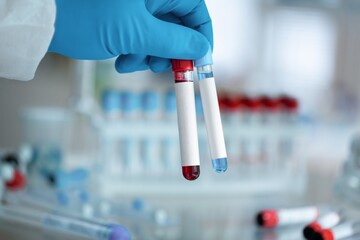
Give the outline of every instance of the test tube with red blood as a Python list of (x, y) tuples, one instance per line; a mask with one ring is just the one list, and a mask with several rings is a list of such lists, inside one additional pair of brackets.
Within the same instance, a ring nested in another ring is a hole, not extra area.
[(183, 176), (188, 180), (194, 180), (198, 178), (200, 174), (200, 164), (198, 140), (195, 99), (194, 94), (193, 60), (172, 60), (172, 69), (174, 73), (175, 81), (176, 100), (178, 124), (182, 170)]
[(307, 206), (303, 207), (292, 208), (280, 209), (267, 209), (259, 212), (256, 217), (256, 221), (259, 226), (263, 228), (274, 228), (282, 226), (306, 223), (315, 221), (319, 216), (320, 209), (316, 206)]
[(244, 121), (250, 124), (254, 125), (259, 124), (260, 121), (259, 120), (261, 107), (261, 103), (259, 98), (252, 97), (246, 96), (241, 96), (239, 100), (240, 103), (241, 113), (244, 117)]
[(14, 191), (15, 190), (20, 190), (24, 188), (26, 183), (26, 179), (24, 175), (20, 170), (16, 169), (15, 168), (14, 173), (12, 179), (8, 179), (10, 180), (6, 181), (6, 185), (7, 189)]
[(344, 218), (342, 210), (334, 209), (321, 215), (318, 219), (305, 226), (303, 230), (303, 234), (305, 238), (311, 240), (315, 233), (318, 233), (325, 229), (329, 229), (334, 227), (340, 223)]
[(297, 99), (294, 98), (290, 96), (284, 95), (280, 95), (282, 96), (278, 97), (279, 109), (281, 116), (282, 122), (287, 123), (293, 123), (296, 119), (298, 111), (299, 105)]
[(279, 103), (277, 99), (265, 95), (258, 97), (258, 101), (260, 102), (260, 112), (261, 110), (262, 119), (261, 119), (263, 124), (273, 124), (277, 122), (278, 120), (279, 107)]
[(348, 239), (352, 237), (357, 236), (356, 237), (352, 239), (359, 239), (360, 231), (360, 220), (357, 220), (353, 221), (348, 221), (329, 229), (324, 229), (319, 232), (315, 233), (312, 238), (314, 240), (333, 240)]
[[(255, 119), (254, 116), (255, 111), (256, 113), (256, 102), (253, 102), (253, 99), (245, 95), (240, 95), (237, 100), (238, 102), (239, 114), (240, 118), (239, 118), (241, 126), (245, 129), (249, 128)], [(243, 134), (240, 138), (239, 140), (240, 144), (240, 153), (239, 157), (241, 162), (249, 163), (253, 162), (254, 156), (256, 156), (256, 153), (258, 149), (256, 145), (256, 141), (254, 141), (253, 136), (252, 134)]]
[[(273, 126), (276, 126), (278, 122), (278, 110), (279, 108), (278, 101), (274, 98), (264, 95), (258, 98), (260, 105), (261, 122), (262, 126), (269, 130), (271, 130)], [(277, 154), (276, 150), (277, 142), (276, 135), (272, 134), (272, 135), (266, 134), (261, 136), (259, 140), (260, 149), (259, 160), (262, 162), (275, 163), (277, 158)], [(269, 131), (266, 131), (267, 134)], [(275, 165), (277, 164), (272, 164)]]
[(280, 115), (280, 123), (283, 130), (283, 133), (280, 139), (278, 144), (279, 158), (281, 161), (285, 161), (291, 158), (292, 153), (293, 155), (294, 140), (294, 136), (292, 130), (296, 123), (297, 116), (298, 112), (298, 102), (295, 98), (285, 95), (281, 95), (278, 99)]
[(224, 117), (225, 122), (233, 124), (239, 125), (239, 120), (240, 120), (239, 116), (240, 110), (240, 103), (238, 98), (236, 97), (238, 96), (227, 96), (223, 99), (224, 109)]

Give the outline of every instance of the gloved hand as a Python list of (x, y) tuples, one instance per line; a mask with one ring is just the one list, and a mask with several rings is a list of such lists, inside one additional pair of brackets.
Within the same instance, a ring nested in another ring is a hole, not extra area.
[(57, 12), (55, 27), (55, 33), (49, 48), (49, 52), (54, 52), (78, 59), (98, 60), (118, 57), (115, 64), (118, 72), (122, 73), (150, 69), (155, 72), (161, 72), (170, 67), (170, 59), (198, 59), (207, 53), (209, 45), (213, 46), (213, 37), (211, 20), (204, 0), (56, 0)]

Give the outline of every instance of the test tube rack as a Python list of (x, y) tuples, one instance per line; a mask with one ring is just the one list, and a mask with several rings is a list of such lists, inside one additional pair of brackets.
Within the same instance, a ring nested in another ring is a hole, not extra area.
[[(296, 111), (290, 111), (281, 113), (260, 107), (255, 111), (242, 111), (239, 103), (234, 107), (229, 99), (219, 98), (222, 113), (225, 139), (227, 144), (229, 167), (227, 173), (219, 174), (213, 172), (207, 142), (205, 125), (202, 116), (198, 113), (198, 129), (201, 164), (201, 177), (195, 181), (189, 182), (183, 179), (181, 170), (177, 124), (175, 112), (166, 106), (171, 100), (172, 91), (170, 86), (169, 90), (149, 88), (133, 91), (113, 88), (104, 90), (99, 102), (103, 110), (102, 117), (97, 120), (97, 131), (102, 144), (99, 159), (96, 169), (103, 172), (98, 180), (106, 194), (120, 193), (129, 195), (146, 194), (178, 194), (190, 192), (202, 194), (225, 193), (232, 194), (236, 193), (243, 194), (292, 191), (299, 192), (303, 190), (305, 182), (305, 165), (297, 156), (295, 146), (299, 133)], [(144, 100), (149, 95), (156, 96), (158, 103), (150, 112), (149, 107), (144, 107)], [(119, 109), (107, 106), (106, 96), (119, 96)], [(265, 102), (270, 100), (263, 96), (253, 98)], [(197, 104), (197, 111), (201, 114), (201, 104)], [(128, 104), (132, 106), (123, 106)]]

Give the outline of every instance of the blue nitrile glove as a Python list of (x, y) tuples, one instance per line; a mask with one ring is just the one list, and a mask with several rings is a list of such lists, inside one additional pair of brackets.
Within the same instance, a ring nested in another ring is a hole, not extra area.
[(49, 52), (54, 52), (78, 59), (96, 60), (117, 57), (116, 64), (117, 71), (121, 73), (150, 69), (155, 72), (161, 72), (170, 67), (170, 59), (197, 59), (205, 55), (208, 49), (208, 41), (213, 47), (213, 37), (211, 20), (204, 0), (56, 0), (57, 12), (55, 27), (55, 33), (49, 48)]

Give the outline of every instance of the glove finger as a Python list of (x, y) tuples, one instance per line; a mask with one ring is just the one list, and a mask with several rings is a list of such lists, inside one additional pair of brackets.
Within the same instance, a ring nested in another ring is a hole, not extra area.
[(171, 67), (171, 63), (169, 59), (162, 58), (156, 57), (150, 57), (149, 62), (149, 68), (155, 73), (159, 73), (163, 72), (167, 70)]
[(155, 16), (159, 16), (164, 15), (168, 13), (172, 13), (179, 17), (181, 17), (191, 12), (202, 0), (147, 0), (145, 4), (147, 9), (151, 14)]
[[(175, 0), (171, 1), (167, 0), (150, 0), (146, 2), (146, 6), (149, 12), (156, 17), (163, 20), (168, 21), (168, 19), (162, 17), (170, 13), (177, 17), (182, 23), (182, 25), (192, 28), (200, 32), (205, 35), (209, 42), (212, 48), (213, 46), (213, 33), (211, 20), (206, 4), (204, 0), (196, 0), (198, 1), (190, 0)], [(180, 23), (179, 21), (171, 21), (169, 22)]]
[(213, 32), (211, 19), (208, 10), (204, 1), (201, 1), (191, 12), (181, 17), (181, 21), (182, 20), (184, 25), (192, 28), (200, 32), (205, 35), (205, 36), (208, 40), (212, 48), (213, 48)]
[(130, 73), (132, 72), (145, 70), (149, 69), (148, 63), (149, 61), (149, 57), (145, 55), (137, 54), (129, 54), (127, 55), (122, 55), (118, 56), (115, 62), (115, 69), (120, 73)]
[(137, 49), (133, 49), (138, 53), (142, 54), (146, 53), (148, 55), (164, 58), (173, 59), (197, 59), (205, 55), (208, 50), (209, 43), (204, 35), (190, 28), (176, 24), (167, 22), (160, 20), (149, 14), (149, 18), (144, 22), (145, 26), (144, 29), (151, 29), (146, 33), (146, 37), (141, 38)]
[(169, 13), (164, 15), (158, 16), (154, 16), (158, 18), (159, 18), (159, 19), (164, 21), (178, 24), (183, 25), (182, 22), (182, 20), (178, 17), (171, 13)]

